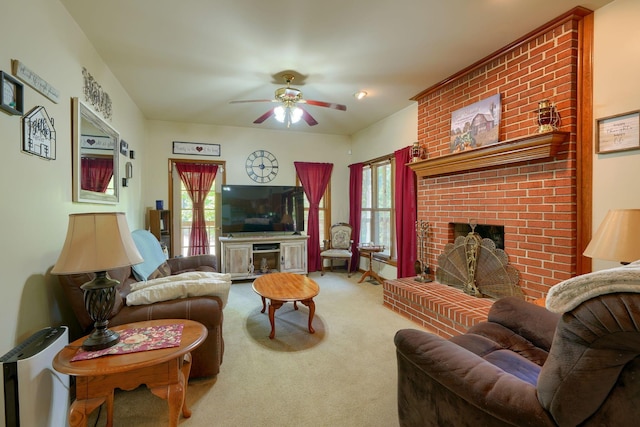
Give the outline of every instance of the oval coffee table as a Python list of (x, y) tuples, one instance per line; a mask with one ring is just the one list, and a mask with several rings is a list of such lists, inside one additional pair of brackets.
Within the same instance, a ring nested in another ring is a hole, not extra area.
[(298, 301), (309, 308), (309, 313), (308, 326), (309, 332), (313, 334), (315, 331), (312, 326), (312, 322), (315, 311), (315, 305), (313, 298), (319, 294), (319, 287), (316, 282), (306, 276), (292, 273), (270, 273), (259, 277), (253, 283), (253, 289), (257, 294), (261, 296), (263, 307), (261, 311), (263, 314), (266, 309), (266, 299), (270, 299), (269, 308), (269, 317), (271, 328), (270, 339), (275, 338), (275, 324), (274, 319), (276, 310), (280, 308), (285, 302), (293, 302), (296, 310)]

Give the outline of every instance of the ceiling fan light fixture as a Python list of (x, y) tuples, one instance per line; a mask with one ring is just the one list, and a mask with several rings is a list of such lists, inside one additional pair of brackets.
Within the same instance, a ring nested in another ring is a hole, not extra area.
[(282, 123), (284, 123), (286, 114), (285, 112), (285, 108), (283, 106), (279, 106), (274, 109), (274, 115), (276, 120)]
[(302, 109), (298, 107), (283, 106), (279, 106), (274, 109), (274, 113), (275, 119), (281, 123), (286, 123), (287, 127), (300, 121), (302, 117), (303, 113)]
[(365, 91), (361, 90), (353, 94), (354, 97), (358, 100), (360, 100), (366, 97), (369, 94)]
[(291, 110), (291, 119), (292, 123), (296, 123), (301, 119), (303, 112), (302, 108), (296, 107)]

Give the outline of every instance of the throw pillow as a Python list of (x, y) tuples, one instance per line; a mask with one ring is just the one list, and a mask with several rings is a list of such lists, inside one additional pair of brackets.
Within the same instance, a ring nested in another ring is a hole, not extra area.
[(171, 268), (167, 262), (166, 261), (158, 267), (154, 272), (150, 274), (147, 280), (152, 280), (154, 279), (166, 277), (171, 275)]

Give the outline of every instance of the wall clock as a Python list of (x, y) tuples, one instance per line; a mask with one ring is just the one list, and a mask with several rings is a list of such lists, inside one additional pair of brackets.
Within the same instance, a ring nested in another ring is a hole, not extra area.
[(261, 183), (271, 182), (276, 176), (278, 172), (278, 162), (275, 156), (267, 150), (256, 150), (248, 156), (245, 165), (246, 171), (250, 178), (256, 182)]

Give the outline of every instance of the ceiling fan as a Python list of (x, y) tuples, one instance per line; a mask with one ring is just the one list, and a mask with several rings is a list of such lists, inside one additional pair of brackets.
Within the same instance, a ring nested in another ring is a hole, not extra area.
[(271, 116), (275, 116), (276, 120), (282, 123), (286, 123), (288, 128), (293, 123), (297, 122), (302, 118), (310, 127), (319, 124), (309, 113), (297, 104), (305, 104), (329, 108), (346, 111), (346, 105), (314, 100), (307, 100), (302, 97), (302, 92), (298, 89), (291, 87), (291, 83), (294, 79), (294, 74), (285, 74), (282, 76), (287, 86), (276, 89), (274, 99), (236, 100), (229, 103), (266, 102), (272, 102), (280, 104), (256, 119), (253, 123), (257, 124), (261, 124)]

